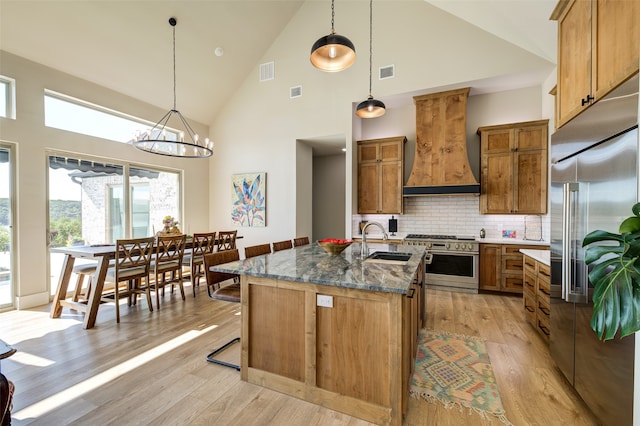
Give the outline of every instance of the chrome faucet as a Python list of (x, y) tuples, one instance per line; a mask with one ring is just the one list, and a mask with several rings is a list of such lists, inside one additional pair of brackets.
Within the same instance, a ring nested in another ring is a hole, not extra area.
[(379, 227), (383, 234), (383, 240), (387, 241), (388, 237), (388, 236), (384, 228), (380, 223), (376, 222), (367, 222), (362, 229), (361, 255), (363, 258), (368, 256), (368, 251), (366, 239), (366, 234), (367, 230), (370, 225), (375, 225)]

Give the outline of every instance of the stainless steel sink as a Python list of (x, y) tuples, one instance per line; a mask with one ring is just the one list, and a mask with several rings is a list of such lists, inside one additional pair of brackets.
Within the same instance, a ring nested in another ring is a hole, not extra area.
[(367, 262), (390, 263), (391, 264), (404, 264), (411, 258), (412, 254), (403, 252), (396, 252), (376, 251), (367, 257), (364, 261)]

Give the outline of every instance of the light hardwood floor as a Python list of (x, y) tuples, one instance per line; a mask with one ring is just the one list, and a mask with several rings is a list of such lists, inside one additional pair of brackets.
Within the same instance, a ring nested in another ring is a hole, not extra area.
[[(142, 424), (170, 425), (369, 425), (364, 421), (241, 381), (235, 370), (207, 363), (204, 356), (213, 349), (240, 334), (239, 305), (209, 300), (202, 285), (196, 298), (188, 297), (183, 303), (177, 292), (165, 295), (161, 311), (148, 312), (145, 300), (130, 308), (121, 304), (121, 324), (115, 324), (113, 305), (101, 305), (95, 329), (82, 330), (82, 315), (66, 308), (61, 319), (50, 319), (48, 308), (0, 313), (0, 337), (20, 351), (1, 363), (2, 370), (16, 385), (13, 424), (73, 425)], [(485, 338), (507, 416), (514, 425), (590, 425), (596, 423), (582, 402), (565, 382), (551, 360), (545, 343), (532, 327), (524, 321), (521, 298), (487, 294), (473, 295), (428, 290), (426, 327)], [(483, 419), (479, 415), (411, 398), (405, 425), (502, 425), (498, 419)], [(236, 362), (239, 358), (239, 349), (235, 348), (225, 355)]]

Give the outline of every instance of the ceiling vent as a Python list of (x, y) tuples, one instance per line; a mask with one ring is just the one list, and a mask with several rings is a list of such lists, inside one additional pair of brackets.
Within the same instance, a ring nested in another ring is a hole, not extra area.
[(380, 67), (379, 70), (379, 80), (381, 80), (395, 77), (395, 65), (387, 65), (389, 66)]
[(302, 86), (296, 86), (290, 88), (290, 97), (291, 99), (301, 97), (302, 95)]
[(274, 79), (274, 62), (267, 62), (269, 63), (264, 63), (260, 65), (260, 77), (259, 75), (260, 80), (258, 81), (262, 82), (272, 80)]

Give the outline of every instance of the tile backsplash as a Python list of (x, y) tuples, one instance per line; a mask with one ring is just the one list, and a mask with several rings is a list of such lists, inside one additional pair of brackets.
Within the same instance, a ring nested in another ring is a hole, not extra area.
[[(548, 214), (543, 216), (505, 215), (482, 215), (479, 211), (479, 196), (471, 195), (461, 196), (442, 196), (408, 197), (404, 199), (404, 215), (394, 215), (398, 222), (398, 228), (397, 235), (403, 236), (410, 233), (458, 235), (472, 235), (479, 239), (480, 229), (484, 228), (488, 239), (502, 238), (502, 231), (516, 231), (516, 240), (522, 240), (525, 235), (525, 221), (526, 219), (530, 239), (533, 234), (537, 240), (541, 232), (543, 241), (549, 241), (550, 220)], [(360, 236), (359, 225), (360, 220), (379, 222), (388, 230), (388, 220), (392, 215), (353, 215), (352, 220), (352, 237)], [(377, 233), (373, 227), (371, 233)]]

